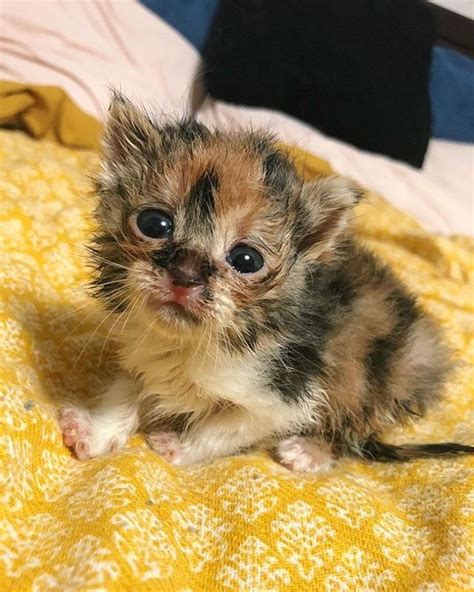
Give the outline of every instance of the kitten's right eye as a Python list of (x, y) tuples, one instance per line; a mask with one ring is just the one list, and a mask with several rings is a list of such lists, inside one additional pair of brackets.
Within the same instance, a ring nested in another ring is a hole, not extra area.
[(239, 244), (232, 249), (227, 258), (227, 262), (239, 273), (244, 274), (253, 274), (260, 270), (264, 265), (264, 261), (262, 256), (258, 251), (251, 247), (244, 244)]
[(173, 231), (173, 225), (172, 220), (168, 215), (157, 209), (146, 209), (137, 216), (136, 223), (137, 228), (144, 237), (154, 239), (165, 239), (170, 237)]

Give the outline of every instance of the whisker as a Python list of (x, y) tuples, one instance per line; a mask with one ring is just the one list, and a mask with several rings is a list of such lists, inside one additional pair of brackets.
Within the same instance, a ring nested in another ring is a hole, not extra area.
[(132, 301), (130, 308), (128, 309), (128, 313), (129, 313), (127, 317), (125, 317), (124, 322), (120, 330), (121, 335), (125, 329), (126, 326), (131, 317), (133, 311), (136, 305), (140, 300), (142, 296), (142, 294), (137, 294), (133, 300)]
[[(68, 339), (81, 327), (96, 313), (99, 314), (100, 310), (93, 306), (93, 301), (89, 300), (80, 307), (73, 311), (57, 318), (55, 321), (70, 317), (82, 311), (87, 307), (91, 307), (90, 311), (78, 324), (74, 326), (60, 342), (59, 347), (62, 347), (66, 341)], [(114, 297), (119, 296), (125, 294), (125, 290), (116, 290), (110, 293)], [(108, 302), (112, 302), (112, 299), (103, 299), (103, 301)]]
[(55, 322), (63, 320), (73, 316), (85, 308), (89, 306), (91, 306), (92, 302), (89, 298), (88, 301), (84, 302), (73, 310), (53, 318), (53, 322)]
[[(132, 361), (135, 357), (135, 356), (147, 338), (150, 334), (155, 325), (156, 321), (154, 319), (153, 321), (145, 332), (141, 340), (140, 340), (132, 353), (131, 357)], [(143, 304), (145, 301), (145, 299), (143, 299)]]
[(116, 310), (119, 309), (122, 304), (123, 303), (119, 303), (113, 310), (109, 312), (99, 324), (89, 338), (76, 359), (72, 367), (72, 370), (74, 370), (78, 362), (91, 342), (94, 337), (99, 329)]
[(131, 270), (131, 268), (110, 260), (100, 255), (92, 248), (88, 246), (86, 246), (82, 248), (84, 248), (91, 252), (93, 256), (93, 258), (112, 266), (129, 271)]
[(115, 327), (125, 313), (127, 309), (126, 309), (120, 313), (115, 320), (111, 327), (110, 327), (103, 344), (100, 352), (97, 364), (97, 368), (99, 368), (101, 364), (102, 360), (103, 353), (104, 353), (107, 342)]

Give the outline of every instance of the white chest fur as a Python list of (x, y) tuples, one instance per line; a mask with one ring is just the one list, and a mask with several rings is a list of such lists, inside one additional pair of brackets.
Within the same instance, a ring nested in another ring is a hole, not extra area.
[(194, 421), (188, 435), (202, 446), (202, 432), (207, 431), (207, 441), (221, 439), (235, 443), (240, 440), (240, 446), (246, 446), (275, 434), (307, 423), (312, 415), (311, 402), (293, 404), (283, 401), (279, 395), (268, 386), (263, 370), (264, 361), (251, 353), (244, 355), (231, 355), (221, 350), (216, 343), (210, 343), (203, 339), (201, 343), (181, 343), (160, 334), (152, 333), (144, 339), (143, 332), (136, 329), (127, 332), (126, 339), (121, 340), (121, 352), (123, 363), (127, 370), (140, 375), (142, 384), (141, 397), (154, 396), (156, 417), (190, 413)]

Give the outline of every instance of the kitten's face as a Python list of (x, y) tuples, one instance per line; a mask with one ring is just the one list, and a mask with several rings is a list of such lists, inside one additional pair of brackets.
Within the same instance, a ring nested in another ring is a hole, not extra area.
[(295, 300), (304, 288), (308, 265), (332, 251), (338, 232), (345, 222), (345, 212), (356, 200), (356, 194), (347, 182), (332, 179), (310, 186), (304, 185), (287, 159), (267, 136), (255, 134), (216, 135), (194, 122), (160, 127), (122, 98), (117, 98), (112, 105), (106, 139), (106, 153), (103, 172), (98, 179), (97, 186), (101, 198), (98, 217), (102, 232), (97, 241), (96, 253), (100, 271), (97, 283), (100, 293), (112, 307), (134, 311), (153, 323), (184, 333), (199, 327), (226, 333), (232, 341), (249, 344), (265, 326), (274, 331), (278, 308)]

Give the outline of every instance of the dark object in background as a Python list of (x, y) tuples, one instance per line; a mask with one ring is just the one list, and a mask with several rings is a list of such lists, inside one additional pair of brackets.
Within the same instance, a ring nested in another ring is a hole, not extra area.
[(459, 14), (429, 1), (429, 6), (431, 11), (434, 16), (437, 43), (462, 53), (468, 56), (474, 57), (474, 5), (471, 11), (471, 18)]
[(431, 132), (430, 104), (428, 90), (431, 50), (434, 39), (433, 17), (428, 6), (417, 0), (302, 0), (292, 3), (284, 0), (221, 0), (203, 51), (205, 84), (211, 96), (234, 103), (277, 109), (299, 118), (328, 134), (367, 150), (384, 154), (418, 167), (422, 165)]
[[(428, 4), (434, 16), (437, 44), (433, 49), (432, 56), (430, 90), (433, 137), (464, 142), (474, 142), (474, 21), (433, 4)], [(203, 47), (219, 0), (152, 0), (141, 0), (144, 4), (175, 28), (199, 50)], [(193, 98), (198, 105), (203, 97), (200, 93), (202, 89), (195, 87)]]

